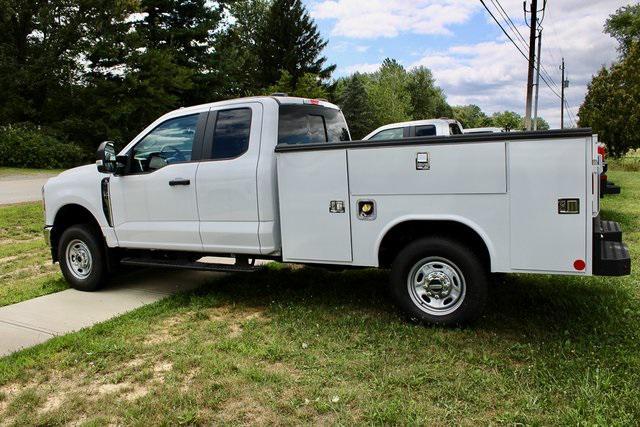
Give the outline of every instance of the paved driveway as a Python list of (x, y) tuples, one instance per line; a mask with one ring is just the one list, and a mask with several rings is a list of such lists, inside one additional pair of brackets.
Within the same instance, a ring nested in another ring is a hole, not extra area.
[(56, 173), (44, 173), (35, 175), (10, 175), (0, 177), (0, 205), (33, 201), (41, 200), (41, 189), (48, 178), (56, 175)]
[(115, 285), (108, 286), (98, 292), (83, 292), (71, 289), (43, 296), (0, 308), (0, 356), (7, 355), (15, 351), (44, 342), (55, 336), (75, 331), (109, 319), (118, 315), (154, 302), (178, 292), (193, 289), (220, 275), (219, 273), (179, 270), (151, 269), (143, 269), (126, 275)]

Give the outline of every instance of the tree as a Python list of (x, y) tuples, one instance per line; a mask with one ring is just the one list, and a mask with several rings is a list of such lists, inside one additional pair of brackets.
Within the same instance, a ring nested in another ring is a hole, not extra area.
[(411, 98), (407, 88), (407, 74), (405, 69), (394, 59), (386, 58), (377, 72), (371, 74), (369, 79), (367, 79), (367, 91), (373, 110), (373, 123), (376, 128), (386, 124), (411, 120)]
[(82, 50), (83, 24), (88, 16), (93, 14), (94, 4), (90, 1), (75, 2), (66, 0), (36, 1), (22, 1), (0, 0), (0, 94), (0, 124), (28, 121), (38, 124), (44, 124), (59, 117), (57, 100), (67, 96), (67, 90), (78, 78), (83, 69), (77, 59)]
[(341, 106), (343, 113), (348, 124), (352, 139), (357, 140), (361, 139), (370, 132), (375, 129), (374, 120), (374, 112), (367, 93), (365, 83), (366, 77), (358, 73), (356, 73), (343, 80), (339, 92), (338, 98), (336, 102)]
[(328, 79), (335, 69), (335, 65), (325, 66), (326, 58), (321, 53), (328, 43), (321, 38), (316, 26), (300, 0), (274, 0), (268, 10), (264, 25), (260, 28), (257, 40), (257, 51), (260, 67), (257, 77), (261, 87), (267, 87), (276, 83), (280, 78), (282, 70), (288, 72), (291, 77), (292, 87), (296, 88), (299, 78), (308, 73), (317, 75), (324, 80)]
[(624, 58), (618, 63), (608, 68), (603, 67), (589, 84), (585, 100), (578, 113), (580, 126), (590, 126), (598, 135), (600, 140), (606, 143), (609, 152), (612, 156), (617, 157), (624, 155), (628, 150), (640, 148), (640, 72), (640, 41), (630, 45)]
[(286, 93), (291, 96), (314, 99), (327, 97), (327, 91), (325, 87), (320, 84), (320, 76), (310, 73), (306, 73), (300, 77), (296, 87), (293, 86), (293, 77), (286, 71), (282, 71), (281, 76), (277, 83), (269, 87), (265, 92), (265, 94), (278, 93)]
[[(540, 117), (538, 117), (536, 122), (537, 126), (536, 125), (537, 130), (548, 130), (550, 129), (550, 125), (549, 124), (544, 118)], [(523, 129), (525, 126), (524, 121), (524, 117), (523, 119), (522, 126)]]
[(424, 119), (429, 119), (441, 117), (452, 117), (453, 111), (447, 103), (442, 89), (436, 86), (432, 73), (428, 68), (421, 66), (413, 69), (408, 73), (407, 83), (407, 87), (410, 97), (411, 109), (410, 114), (415, 120)]
[(472, 104), (469, 105), (452, 107), (453, 111), (453, 118), (459, 121), (464, 128), (469, 128), (488, 127), (493, 125), (492, 120), (483, 112), (479, 106)]
[(258, 79), (261, 68), (258, 52), (258, 39), (262, 29), (265, 25), (269, 4), (268, 0), (244, 0), (231, 2), (227, 7), (228, 22), (224, 23), (225, 29), (219, 33), (214, 43), (212, 56), (213, 70), (217, 84), (211, 91), (210, 97), (214, 100), (252, 95), (265, 92)]
[(632, 44), (640, 42), (640, 4), (623, 6), (607, 19), (605, 26), (605, 32), (609, 34), (619, 42), (619, 49), (624, 57), (628, 51)]
[(509, 130), (520, 130), (524, 129), (524, 120), (522, 116), (515, 112), (509, 111), (502, 112), (498, 112), (494, 113), (491, 117), (491, 121), (493, 126), (498, 127)]

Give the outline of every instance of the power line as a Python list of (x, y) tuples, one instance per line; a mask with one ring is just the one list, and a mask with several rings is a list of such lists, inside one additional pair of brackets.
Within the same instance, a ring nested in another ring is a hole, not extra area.
[[(481, 3), (505, 35), (522, 55), (524, 59), (528, 61), (528, 57), (522, 50), (498, 20), (491, 10), (489, 9), (484, 0), (480, 0)], [(545, 76), (541, 74), (541, 78), (545, 84), (551, 91), (556, 97), (561, 98), (561, 97), (554, 89), (549, 82)]]
[(574, 127), (577, 127), (577, 121), (575, 116), (571, 108), (568, 103), (568, 102), (565, 97), (564, 103), (567, 110), (569, 114), (568, 116), (571, 122)]
[[(508, 14), (503, 7), (500, 2), (500, 0), (491, 0), (494, 5), (499, 11), (504, 20), (508, 23), (510, 27), (516, 35), (523, 43), (527, 50), (530, 47), (524, 37)], [(553, 79), (550, 73), (546, 69), (543, 63), (541, 66), (547, 78), (556, 89), (556, 90), (560, 90), (558, 86)], [(537, 23), (541, 31), (542, 29), (541, 20)], [(545, 9), (543, 7), (543, 12)]]
[(499, 0), (491, 0), (494, 5), (501, 15), (506, 23), (508, 24), (522, 42), (527, 50), (529, 47), (527, 41), (512, 20), (501, 4)]

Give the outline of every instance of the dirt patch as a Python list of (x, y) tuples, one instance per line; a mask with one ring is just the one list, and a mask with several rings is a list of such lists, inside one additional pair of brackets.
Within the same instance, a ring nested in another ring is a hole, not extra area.
[[(0, 392), (4, 397), (0, 402), (0, 419), (12, 400), (25, 390), (31, 388), (36, 389), (46, 398), (37, 411), (41, 414), (56, 410), (73, 394), (85, 396), (90, 400), (96, 400), (105, 395), (113, 395), (117, 399), (132, 401), (144, 396), (150, 392), (154, 385), (164, 382), (164, 377), (173, 367), (172, 363), (165, 361), (154, 363), (151, 369), (153, 375), (142, 384), (126, 380), (118, 382), (104, 382), (104, 377), (93, 381), (86, 381), (86, 373), (75, 371), (72, 376), (63, 377), (61, 373), (57, 371), (47, 373), (41, 377), (21, 384), (17, 383), (10, 384), (0, 387)], [(151, 359), (137, 358), (112, 369), (115, 371), (125, 371), (132, 368), (138, 368), (152, 363)]]
[(156, 345), (166, 343), (172, 341), (176, 338), (175, 330), (176, 326), (186, 321), (189, 317), (191, 313), (184, 313), (168, 318), (161, 322), (160, 326), (147, 336), (144, 342), (147, 345)]
[(252, 393), (243, 392), (231, 396), (223, 402), (219, 409), (214, 416), (216, 420), (224, 424), (236, 424), (241, 423), (245, 425), (273, 425), (278, 424), (278, 415), (269, 407), (261, 403), (258, 397)]
[[(16, 382), (0, 387), (0, 418), (14, 399), (23, 391), (30, 388), (36, 389), (43, 398), (37, 412), (41, 415), (57, 410), (73, 398), (80, 396), (90, 402), (109, 396), (114, 399), (130, 401), (143, 397), (165, 382), (165, 377), (174, 370), (173, 362), (151, 351), (139, 355), (132, 359), (109, 365), (108, 371), (94, 375), (80, 368), (63, 371), (52, 369), (37, 375), (25, 382)], [(190, 331), (187, 322), (205, 322), (218, 321), (227, 326), (231, 336), (240, 336), (249, 322), (268, 321), (262, 307), (243, 307), (223, 306), (203, 310), (186, 312), (164, 319), (146, 338), (145, 343), (152, 346), (172, 342)], [(227, 399), (224, 404), (226, 408), (219, 415), (216, 411), (213, 417), (223, 420), (240, 420), (249, 424), (272, 424), (277, 422), (277, 414), (266, 405), (255, 399), (255, 395), (247, 391), (242, 391), (234, 398)], [(265, 362), (264, 367), (267, 371), (295, 379), (300, 378), (301, 374), (292, 367), (281, 363), (269, 364)], [(196, 367), (179, 377), (180, 386), (188, 387), (200, 370)], [(140, 377), (141, 370), (147, 373)]]
[(226, 306), (208, 309), (207, 314), (211, 320), (228, 323), (229, 333), (229, 337), (233, 338), (238, 337), (242, 334), (245, 324), (250, 321), (254, 320), (263, 321), (268, 321), (264, 313), (265, 309), (262, 307), (252, 307), (234, 308)]
[(52, 264), (48, 263), (44, 263), (42, 264), (37, 264), (26, 267), (20, 268), (7, 273), (0, 276), (0, 280), (3, 280), (21, 277), (28, 277), (30, 280), (39, 278), (50, 274), (58, 268)]
[[(7, 245), (32, 242), (39, 240), (43, 240), (41, 236), (40, 236), (32, 238), (26, 239), (0, 238), (0, 246)], [(13, 230), (18, 230), (22, 229), (22, 227), (13, 227)]]

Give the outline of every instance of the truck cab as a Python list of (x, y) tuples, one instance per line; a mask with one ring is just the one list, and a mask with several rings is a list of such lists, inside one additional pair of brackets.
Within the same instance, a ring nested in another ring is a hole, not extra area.
[[(221, 271), (254, 271), (254, 259), (276, 260), (290, 263), (339, 266), (343, 268), (391, 268), (389, 288), (399, 307), (412, 319), (432, 324), (459, 325), (478, 317), (487, 298), (490, 273), (568, 274), (577, 276), (630, 274), (630, 257), (617, 224), (599, 218), (599, 176), (602, 172), (601, 156), (597, 154), (597, 141), (590, 129), (469, 135), (417, 136), (407, 139), (352, 141), (343, 114), (337, 106), (321, 100), (275, 96), (237, 99), (175, 110), (159, 118), (116, 154), (111, 142), (100, 144), (96, 163), (66, 171), (47, 182), (43, 189), (46, 222), (45, 231), (54, 262), (59, 262), (63, 274), (72, 287), (89, 291), (98, 289), (119, 265), (168, 267)], [(235, 259), (234, 265), (201, 263), (200, 258), (211, 255)]]
[(362, 139), (365, 140), (377, 141), (399, 139), (414, 137), (439, 136), (459, 135), (464, 133), (463, 127), (457, 120), (443, 118), (441, 119), (433, 119), (404, 122), (388, 124), (380, 127), (371, 132)]

